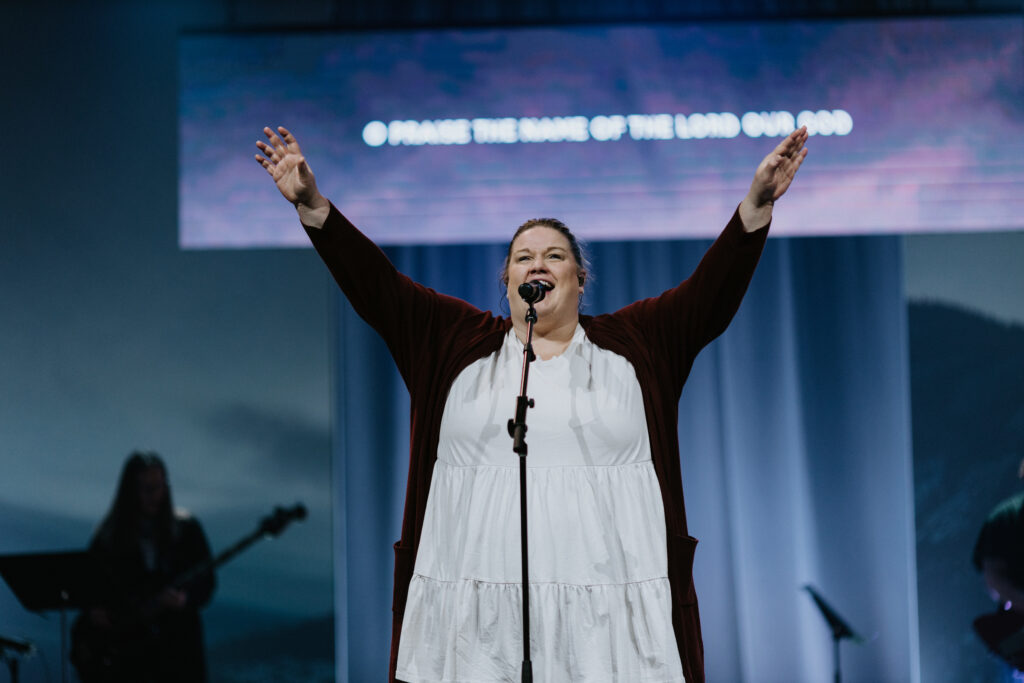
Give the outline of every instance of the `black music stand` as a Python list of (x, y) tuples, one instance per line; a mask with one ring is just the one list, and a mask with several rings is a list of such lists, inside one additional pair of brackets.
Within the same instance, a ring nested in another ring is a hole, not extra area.
[(79, 609), (105, 603), (113, 591), (109, 577), (103, 573), (91, 554), (85, 551), (66, 551), (31, 554), (0, 555), (0, 573), (24, 608), (31, 612), (60, 610), (62, 681), (67, 681), (66, 663), (68, 659), (67, 636), (67, 610)]
[(863, 638), (854, 632), (838, 614), (811, 585), (805, 585), (804, 589), (809, 593), (832, 631), (834, 660), (834, 683), (841, 683), (839, 643), (842, 639), (847, 638), (859, 643), (865, 642)]

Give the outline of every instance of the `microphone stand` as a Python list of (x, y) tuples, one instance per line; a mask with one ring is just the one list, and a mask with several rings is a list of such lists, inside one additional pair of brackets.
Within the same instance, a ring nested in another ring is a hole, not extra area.
[(508, 421), (508, 431), (513, 440), (513, 451), (520, 456), (520, 488), (522, 579), (523, 629), (523, 646), (522, 683), (533, 683), (532, 664), (530, 657), (530, 636), (528, 570), (527, 513), (527, 471), (526, 467), (527, 445), (524, 437), (527, 430), (526, 419), (526, 410), (534, 406), (534, 400), (527, 398), (527, 387), (530, 363), (536, 359), (532, 346), (533, 327), (537, 319), (537, 314), (532, 301), (527, 301), (529, 307), (525, 319), (527, 323), (527, 338), (524, 347), (524, 355), (520, 391), (516, 404), (515, 418)]
[(840, 640), (845, 639), (851, 639), (855, 642), (861, 643), (865, 640), (856, 633), (851, 628), (811, 585), (806, 585), (802, 588), (810, 594), (815, 603), (832, 632), (833, 644), (834, 674), (834, 683), (841, 683), (840, 656)]

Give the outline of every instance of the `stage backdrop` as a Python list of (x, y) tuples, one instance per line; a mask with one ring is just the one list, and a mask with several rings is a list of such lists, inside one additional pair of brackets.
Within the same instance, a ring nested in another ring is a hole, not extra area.
[[(594, 240), (599, 279), (588, 305), (597, 314), (670, 287), (690, 271), (707, 242), (620, 242), (607, 240), (707, 238), (717, 231), (746, 189), (753, 166), (778, 138), (806, 123), (813, 154), (782, 210), (749, 299), (728, 333), (699, 359), (681, 403), (680, 437), (692, 532), (703, 540), (696, 559), (711, 680), (795, 681), (827, 679), (833, 666), (829, 632), (802, 585), (815, 584), (865, 640), (843, 646), (846, 680), (917, 681), (919, 670), (906, 330), (898, 237), (841, 236), (1018, 229), (1021, 225), (1021, 23), (1018, 17), (748, 23), (241, 35), (194, 34), (181, 39), (179, 243), (189, 249), (306, 244), (286, 206), (251, 174), (235, 151), (249, 145), (264, 125), (286, 124), (297, 133), (324, 189), (374, 240), (386, 245), (486, 243), (490, 246), (388, 246), (400, 267), (416, 279), (489, 309), (498, 307), (496, 276), (504, 238), (528, 214), (557, 215)], [(383, 346), (339, 298), (336, 326), (335, 457), (338, 678), (374, 680), (386, 662), (392, 565), (407, 468), (407, 398)]]
[(816, 175), (805, 181), (805, 192), (789, 198), (792, 219), (778, 233), (793, 236), (1024, 228), (1024, 121), (1021, 117), (1022, 25), (1018, 17), (1000, 17), (669, 24), (303, 33), (197, 34), (181, 38), (180, 243), (189, 248), (302, 245), (305, 237), (287, 228), (285, 207), (251, 176), (242, 155), (264, 126), (287, 125), (315, 158), (321, 189), (345, 201), (348, 212), (379, 244), (478, 243), (500, 240), (523, 208), (588, 227), (592, 239), (711, 238), (717, 220), (749, 186), (750, 164), (794, 128), (806, 125), (814, 140)]
[[(848, 237), (823, 239), (771, 239), (744, 304), (729, 330), (699, 356), (681, 402), (679, 435), (691, 533), (699, 539), (694, 576), (701, 602), (709, 680), (765, 683), (830, 680), (833, 664), (830, 631), (802, 586), (813, 584), (866, 641), (842, 646), (844, 681), (919, 681), (905, 321), (899, 237)], [(335, 448), (338, 680), (379, 680), (387, 664), (394, 541), (398, 538), (408, 458), (408, 397), (384, 345), (339, 294), (336, 325)], [(704, 241), (658, 241), (643, 243), (606, 242), (593, 245), (595, 284), (587, 289), (586, 312), (605, 312), (668, 288), (689, 274), (708, 244)], [(497, 278), (504, 246), (388, 248), (397, 267), (421, 282), (495, 311), (501, 306)], [(785, 223), (785, 209), (778, 209), (776, 222)]]

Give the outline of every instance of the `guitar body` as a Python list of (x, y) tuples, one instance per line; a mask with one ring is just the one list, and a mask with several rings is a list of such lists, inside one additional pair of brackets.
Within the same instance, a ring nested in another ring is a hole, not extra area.
[(1024, 670), (1024, 614), (1009, 610), (1005, 610), (983, 615), (974, 620), (973, 625), (977, 634), (991, 651), (1018, 670)]
[(146, 680), (142, 672), (153, 648), (153, 643), (146, 643), (147, 639), (140, 629), (135, 635), (111, 624), (98, 625), (87, 610), (75, 619), (71, 629), (71, 646), (70, 660), (83, 683), (123, 683)]
[(85, 610), (77, 617), (72, 626), (70, 659), (83, 683), (198, 683), (206, 680), (201, 619), (197, 607), (174, 612), (150, 613), (144, 617), (136, 613), (111, 613), (105, 610)]
[[(181, 586), (173, 584), (176, 576), (198, 565), (206, 566), (212, 557), (201, 524), (190, 516), (176, 515), (172, 534), (157, 542), (111, 542), (108, 536), (98, 535), (90, 550), (110, 583), (104, 602), (85, 609), (74, 622), (71, 632), (71, 661), (84, 683), (197, 683), (206, 680), (200, 609), (208, 603), (215, 587), (215, 574), (208, 568)], [(165, 593), (169, 587), (176, 587), (185, 600), (180, 605), (168, 602)]]

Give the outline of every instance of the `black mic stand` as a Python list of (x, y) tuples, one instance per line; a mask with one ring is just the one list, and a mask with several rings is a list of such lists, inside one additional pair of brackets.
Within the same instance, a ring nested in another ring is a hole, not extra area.
[(520, 392), (516, 404), (515, 418), (508, 421), (508, 431), (513, 440), (513, 451), (519, 455), (520, 465), (521, 548), (522, 564), (523, 645), (522, 683), (532, 683), (532, 663), (530, 657), (530, 642), (528, 576), (527, 509), (527, 471), (526, 467), (527, 445), (525, 439), (527, 409), (534, 406), (534, 400), (527, 398), (527, 387), (530, 363), (536, 359), (532, 346), (533, 327), (538, 317), (532, 301), (527, 301), (529, 307), (525, 319), (527, 323), (527, 337), (524, 347), (524, 356)]
[(811, 596), (829, 627), (832, 633), (833, 645), (834, 683), (841, 683), (840, 656), (840, 640), (849, 639), (859, 643), (863, 642), (863, 638), (856, 633), (851, 628), (811, 585), (805, 585), (804, 588)]

